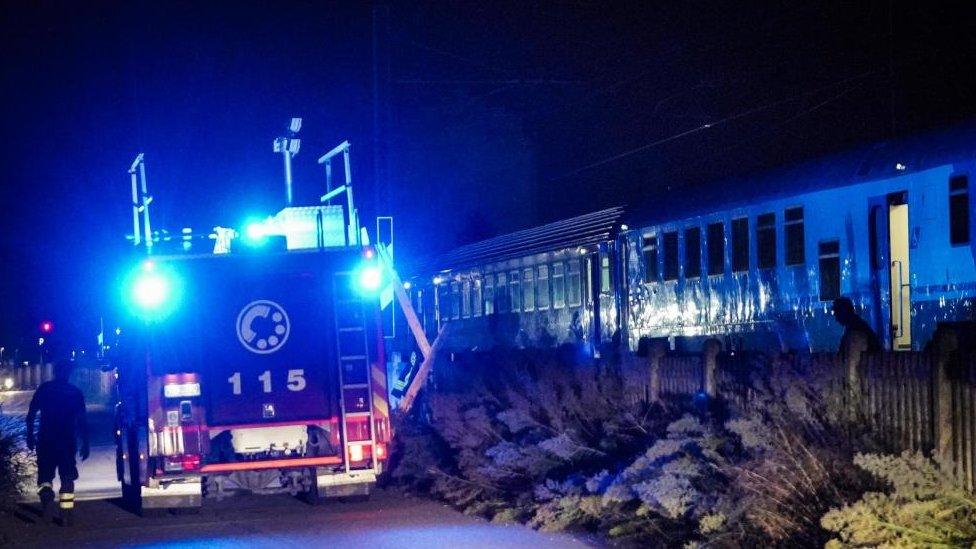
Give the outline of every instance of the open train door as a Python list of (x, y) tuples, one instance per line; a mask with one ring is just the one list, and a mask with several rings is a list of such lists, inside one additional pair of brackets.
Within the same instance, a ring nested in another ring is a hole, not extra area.
[(872, 314), (874, 324), (886, 347), (892, 350), (912, 350), (911, 280), (909, 207), (906, 192), (897, 192), (871, 199), (869, 215), (872, 274), (872, 287), (874, 307)]
[(888, 204), (889, 225), (888, 232), (890, 256), (890, 283), (889, 288), (892, 307), (892, 320), (890, 329), (892, 334), (892, 350), (912, 350), (912, 312), (910, 274), (910, 246), (909, 207), (906, 201), (902, 200)]

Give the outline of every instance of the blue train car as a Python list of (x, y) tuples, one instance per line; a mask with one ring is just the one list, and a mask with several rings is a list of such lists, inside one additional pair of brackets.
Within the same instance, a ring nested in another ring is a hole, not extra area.
[(484, 349), (496, 346), (547, 347), (569, 342), (597, 350), (600, 343), (609, 342), (619, 326), (618, 290), (616, 244), (624, 209), (616, 207), (466, 245), (434, 259), (417, 271), (418, 275), (411, 279), (408, 293), (429, 337), (434, 337), (445, 323), (453, 325), (442, 348), (449, 350)]
[(802, 351), (836, 350), (842, 329), (831, 317), (831, 301), (840, 296), (850, 297), (890, 350), (918, 349), (926, 345), (939, 321), (972, 320), (976, 314), (976, 257), (970, 181), (976, 167), (976, 123), (969, 122), (949, 130), (871, 146), (756, 176), (734, 179), (702, 189), (656, 197), (646, 224), (623, 233), (619, 239), (622, 299), (619, 321), (633, 350), (641, 337), (668, 338), (676, 348), (697, 348), (706, 337), (723, 337), (730, 348), (774, 348)]

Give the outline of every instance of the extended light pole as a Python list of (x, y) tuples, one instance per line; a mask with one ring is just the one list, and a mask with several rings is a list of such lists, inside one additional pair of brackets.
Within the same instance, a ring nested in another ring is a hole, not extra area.
[(300, 140), (296, 137), (301, 127), (302, 122), (302, 118), (292, 118), (289, 127), (288, 136), (284, 137), (279, 137), (274, 140), (273, 147), (274, 152), (283, 154), (285, 183), (286, 187), (286, 206), (292, 206), (293, 202), (292, 182), (291, 159), (298, 154), (300, 146)]

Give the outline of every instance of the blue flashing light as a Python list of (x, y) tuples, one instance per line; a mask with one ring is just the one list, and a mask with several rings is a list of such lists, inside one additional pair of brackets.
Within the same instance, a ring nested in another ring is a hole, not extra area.
[(254, 247), (260, 247), (267, 243), (267, 237), (273, 234), (272, 228), (268, 224), (271, 219), (252, 219), (244, 223), (243, 231), (239, 231), (243, 237), (242, 240), (247, 246)]
[(129, 275), (124, 284), (124, 298), (136, 314), (146, 319), (155, 319), (163, 317), (174, 310), (178, 299), (180, 287), (179, 279), (171, 270), (148, 259)]
[(163, 276), (157, 273), (148, 272), (138, 276), (134, 284), (133, 289), (132, 296), (137, 305), (145, 309), (155, 309), (165, 303), (170, 293), (170, 285), (168, 280)]
[(245, 233), (248, 239), (255, 241), (259, 241), (263, 239), (266, 235), (266, 230), (264, 224), (260, 222), (251, 222), (246, 226)]
[(375, 265), (366, 265), (359, 270), (357, 277), (357, 281), (360, 291), (367, 293), (373, 293), (378, 291), (382, 284), (382, 273), (380, 268)]

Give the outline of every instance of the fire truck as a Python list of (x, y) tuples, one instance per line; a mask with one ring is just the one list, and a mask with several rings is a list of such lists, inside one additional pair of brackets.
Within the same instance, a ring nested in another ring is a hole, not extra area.
[[(117, 471), (125, 504), (135, 510), (200, 506), (204, 498), (221, 498), (239, 492), (297, 494), (314, 502), (324, 498), (368, 494), (387, 461), (391, 431), (379, 294), (388, 283), (376, 248), (367, 244), (353, 205), (351, 182), (327, 193), (321, 205), (283, 208), (277, 215), (240, 229), (214, 230), (212, 252), (159, 253), (160, 241), (149, 226), (145, 171), (141, 154), (132, 166), (134, 240), (152, 252), (134, 260), (120, 282), (128, 323), (115, 363), (119, 398), (116, 408)], [(331, 155), (343, 154), (348, 169), (347, 142), (319, 160), (327, 166)], [(328, 203), (343, 191), (347, 193), (346, 205)], [(289, 199), (291, 169), (286, 169)]]

